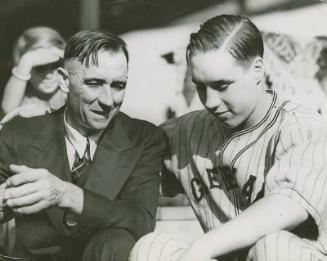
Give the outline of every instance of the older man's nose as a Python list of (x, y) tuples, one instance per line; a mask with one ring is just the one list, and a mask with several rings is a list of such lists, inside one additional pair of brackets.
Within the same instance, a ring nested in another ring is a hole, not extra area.
[(107, 86), (103, 86), (103, 87), (100, 93), (99, 94), (98, 100), (101, 106), (102, 105), (108, 107), (114, 106), (113, 105), (114, 103), (111, 88)]

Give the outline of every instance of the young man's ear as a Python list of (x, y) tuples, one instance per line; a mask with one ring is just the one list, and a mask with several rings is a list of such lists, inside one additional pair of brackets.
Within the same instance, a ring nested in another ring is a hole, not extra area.
[(60, 89), (65, 93), (68, 93), (69, 91), (69, 75), (67, 71), (64, 68), (60, 67), (57, 70), (57, 78)]
[(254, 75), (257, 85), (260, 85), (264, 77), (264, 68), (263, 59), (261, 57), (257, 57), (254, 60), (253, 64), (252, 62), (252, 71)]

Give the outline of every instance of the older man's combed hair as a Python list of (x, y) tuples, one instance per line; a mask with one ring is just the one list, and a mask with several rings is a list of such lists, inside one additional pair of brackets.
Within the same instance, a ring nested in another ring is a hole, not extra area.
[(84, 64), (88, 67), (90, 64), (90, 62), (98, 66), (98, 58), (97, 56), (99, 51), (102, 50), (115, 52), (122, 51), (126, 57), (127, 61), (129, 61), (129, 56), (126, 43), (122, 39), (115, 35), (109, 32), (97, 30), (84, 30), (77, 33), (70, 38), (67, 43), (64, 56), (65, 60), (75, 58), (80, 62)]

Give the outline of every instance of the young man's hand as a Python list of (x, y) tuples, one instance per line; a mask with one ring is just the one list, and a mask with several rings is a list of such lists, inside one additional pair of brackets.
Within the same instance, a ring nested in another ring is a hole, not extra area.
[(44, 115), (51, 112), (51, 110), (49, 107), (36, 104), (28, 104), (19, 107), (13, 110), (8, 113), (1, 119), (0, 124), (0, 131), (3, 126), (6, 123), (17, 117), (28, 118), (37, 116)]

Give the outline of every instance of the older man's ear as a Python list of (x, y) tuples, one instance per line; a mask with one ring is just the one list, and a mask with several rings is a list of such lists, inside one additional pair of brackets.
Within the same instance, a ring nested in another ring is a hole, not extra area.
[(59, 86), (62, 92), (67, 93), (68, 93), (69, 89), (68, 90), (69, 84), (69, 75), (66, 69), (59, 67), (57, 70), (57, 78)]

